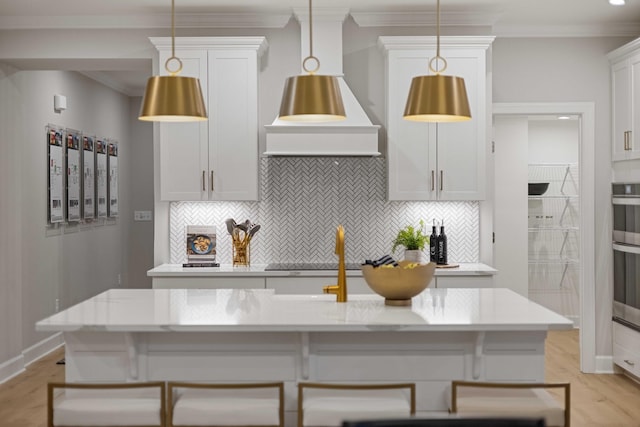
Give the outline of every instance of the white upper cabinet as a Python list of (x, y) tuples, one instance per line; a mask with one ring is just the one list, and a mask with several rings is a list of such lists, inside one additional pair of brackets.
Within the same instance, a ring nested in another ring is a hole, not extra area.
[(612, 160), (615, 161), (636, 159), (640, 158), (640, 38), (612, 52), (608, 55), (611, 65), (612, 115)]
[(388, 180), (388, 200), (481, 200), (485, 198), (486, 166), (490, 96), (487, 91), (487, 58), (493, 37), (441, 37), (441, 56), (447, 60), (447, 68), (442, 74), (459, 76), (464, 78), (473, 120), (456, 123), (424, 123), (407, 121), (402, 118), (412, 78), (416, 76), (429, 74), (428, 63), (436, 55), (436, 37), (379, 37), (379, 45), (386, 53), (386, 97)]
[[(258, 69), (259, 58), (267, 45), (265, 37), (198, 37), (194, 38), (176, 38), (176, 55), (183, 63), (183, 69), (180, 75), (199, 78), (205, 100), (209, 120), (204, 122), (174, 123), (159, 123), (160, 191), (162, 201), (237, 200), (259, 200), (258, 105)], [(151, 38), (152, 43), (159, 49), (160, 74), (167, 74), (163, 64), (171, 55), (171, 38)]]

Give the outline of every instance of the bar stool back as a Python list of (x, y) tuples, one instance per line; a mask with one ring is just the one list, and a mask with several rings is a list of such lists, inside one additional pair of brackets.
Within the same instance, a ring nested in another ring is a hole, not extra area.
[(325, 426), (341, 426), (343, 421), (349, 419), (410, 417), (415, 414), (415, 383), (361, 384), (298, 383), (298, 427)]
[(47, 427), (113, 427), (117, 426), (138, 427), (165, 427), (165, 382), (145, 382), (143, 383), (103, 383), (99, 384), (75, 383), (49, 383), (47, 391)]
[(251, 426), (284, 427), (284, 386), (283, 382), (259, 383), (239, 383), (227, 384), (179, 382), (168, 382), (168, 427), (190, 427)]

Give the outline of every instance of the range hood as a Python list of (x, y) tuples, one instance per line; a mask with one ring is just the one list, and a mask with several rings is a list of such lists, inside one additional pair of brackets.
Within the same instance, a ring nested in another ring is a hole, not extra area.
[[(338, 12), (334, 9), (330, 11), (313, 10), (313, 43), (314, 55), (320, 60), (320, 68), (317, 74), (337, 75), (347, 118), (342, 121), (322, 123), (305, 123), (276, 120), (270, 125), (266, 125), (266, 150), (264, 154), (268, 156), (378, 156), (378, 131), (381, 126), (372, 123), (343, 78), (342, 59), (342, 26), (347, 14), (346, 10)], [(294, 10), (301, 27), (302, 58), (308, 57), (309, 45), (308, 10)]]

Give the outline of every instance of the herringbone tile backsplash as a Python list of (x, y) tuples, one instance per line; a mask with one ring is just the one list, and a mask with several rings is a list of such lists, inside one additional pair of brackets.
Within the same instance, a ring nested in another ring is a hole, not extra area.
[[(231, 264), (231, 240), (223, 220), (230, 217), (239, 222), (248, 219), (262, 226), (251, 242), (251, 264), (262, 264), (276, 262), (336, 262), (335, 250), (335, 228), (341, 223), (345, 228), (345, 248), (347, 262), (361, 262), (366, 259), (375, 259), (391, 252), (393, 240), (399, 229), (411, 224), (417, 226), (420, 219), (424, 220), (430, 235), (433, 218), (440, 222), (443, 218), (448, 241), (448, 262), (477, 262), (479, 257), (479, 202), (391, 202), (386, 200), (386, 162), (384, 158), (276, 157), (261, 159), (261, 202), (172, 202), (170, 212), (171, 263), (186, 263), (185, 238), (185, 225), (215, 225), (217, 232), (217, 261), (223, 264)], [(393, 256), (398, 259), (402, 258), (401, 248)]]

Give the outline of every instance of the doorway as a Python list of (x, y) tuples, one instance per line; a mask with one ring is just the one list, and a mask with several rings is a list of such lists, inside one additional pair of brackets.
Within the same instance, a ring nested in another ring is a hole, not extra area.
[[(493, 105), (493, 122), (501, 124), (494, 128), (497, 147), (495, 157), (494, 168), (496, 188), (494, 214), (494, 226), (496, 230), (496, 242), (494, 246), (494, 263), (499, 272), (503, 266), (506, 276), (519, 277), (516, 290), (528, 297), (528, 284), (526, 291), (522, 282), (529, 283), (529, 269), (528, 256), (515, 258), (504, 254), (516, 250), (528, 252), (529, 244), (529, 201), (523, 197), (519, 202), (509, 195), (516, 191), (518, 182), (527, 183), (530, 177), (528, 154), (522, 154), (528, 150), (515, 150), (515, 144), (500, 144), (500, 140), (506, 141), (512, 138), (523, 138), (523, 123), (528, 123), (528, 117), (559, 115), (574, 116), (578, 123), (579, 143), (576, 167), (579, 172), (575, 190), (580, 202), (577, 207), (576, 242), (580, 262), (577, 267), (579, 301), (578, 314), (580, 321), (580, 339), (581, 371), (587, 373), (595, 373), (596, 365), (595, 342), (595, 245), (593, 233), (585, 232), (594, 229), (594, 191), (595, 187), (594, 166), (594, 141), (595, 137), (594, 122), (594, 103), (498, 103)], [(499, 234), (508, 235), (509, 239), (501, 239)], [(505, 182), (510, 184), (499, 188), (498, 184)]]

